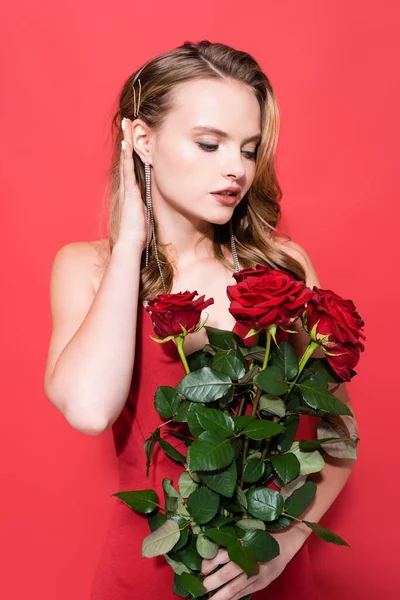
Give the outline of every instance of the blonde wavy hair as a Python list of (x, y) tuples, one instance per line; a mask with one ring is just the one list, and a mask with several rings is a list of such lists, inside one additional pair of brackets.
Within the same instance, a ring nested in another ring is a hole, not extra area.
[[(106, 263), (118, 238), (119, 228), (119, 166), (122, 135), (121, 122), (123, 116), (133, 121), (135, 108), (133, 88), (139, 77), (141, 82), (139, 116), (154, 132), (160, 129), (172, 108), (174, 88), (181, 83), (199, 79), (231, 79), (239, 81), (252, 88), (260, 105), (262, 138), (257, 151), (255, 176), (251, 187), (233, 212), (232, 223), (240, 268), (254, 267), (257, 263), (290, 272), (295, 278), (305, 282), (306, 275), (303, 266), (291, 256), (278, 248), (273, 242), (273, 232), (279, 231), (276, 227), (281, 217), (280, 202), (282, 194), (277, 178), (274, 164), (280, 124), (278, 105), (270, 81), (250, 54), (220, 43), (214, 43), (204, 40), (197, 43), (187, 42), (180, 46), (155, 57), (129, 76), (123, 85), (118, 98), (118, 109), (112, 118), (111, 133), (113, 141), (113, 151), (106, 193), (109, 251)], [(149, 267), (145, 267), (145, 250), (142, 256), (139, 297), (142, 301), (156, 296), (164, 291), (154, 254), (153, 245), (149, 244)], [(213, 245), (215, 258), (230, 270), (234, 270), (234, 266), (224, 256), (222, 247), (230, 247), (229, 222), (223, 225), (214, 224), (214, 234)], [(167, 245), (157, 242), (158, 255), (163, 271), (167, 292), (171, 292), (173, 281), (173, 269), (164, 250)], [(144, 165), (137, 153), (133, 152), (134, 165), (136, 177), (143, 201), (145, 201), (145, 184)], [(157, 238), (157, 215), (154, 216)]]

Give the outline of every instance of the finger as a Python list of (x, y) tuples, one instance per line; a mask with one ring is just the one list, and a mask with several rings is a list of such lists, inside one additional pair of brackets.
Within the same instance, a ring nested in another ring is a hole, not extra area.
[(229, 561), (226, 565), (213, 574), (209, 575), (203, 580), (203, 584), (207, 591), (212, 591), (229, 582), (234, 578), (241, 574), (243, 574), (243, 570), (235, 563), (233, 561)]
[(124, 190), (127, 195), (133, 196), (136, 188), (136, 180), (135, 176), (133, 160), (132, 151), (132, 146), (130, 141), (125, 138), (125, 147), (123, 157), (123, 172)]
[(123, 163), (124, 154), (123, 149), (121, 144), (120, 158), (119, 165), (120, 189), (120, 200), (123, 198), (124, 194), (124, 183), (123, 164)]
[(240, 600), (252, 591), (253, 588), (252, 585), (256, 580), (258, 576), (257, 575), (247, 579), (246, 573), (243, 573), (226, 585), (213, 596), (213, 600)]
[(203, 559), (202, 564), (201, 573), (205, 575), (209, 573), (220, 564), (226, 564), (230, 559), (227, 550), (220, 548), (216, 555), (213, 559)]
[(123, 151), (123, 162), (122, 166), (123, 172), (124, 190), (131, 194), (136, 188), (136, 178), (134, 169), (133, 154), (133, 146), (132, 123), (130, 119), (126, 118), (124, 120), (123, 135), (123, 139), (125, 143), (125, 148)]

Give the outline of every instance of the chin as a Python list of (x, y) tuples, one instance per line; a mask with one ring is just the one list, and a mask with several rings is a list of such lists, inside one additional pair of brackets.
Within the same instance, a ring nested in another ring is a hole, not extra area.
[(210, 223), (217, 225), (224, 225), (228, 223), (232, 216), (233, 212), (233, 207), (222, 207), (222, 209), (207, 215), (206, 220)]

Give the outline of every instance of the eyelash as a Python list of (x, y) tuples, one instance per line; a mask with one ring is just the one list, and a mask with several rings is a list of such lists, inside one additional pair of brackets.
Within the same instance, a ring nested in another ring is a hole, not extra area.
[[(199, 142), (196, 143), (205, 151), (208, 152), (215, 151), (218, 147), (218, 145), (211, 145)], [(251, 160), (255, 160), (257, 155), (257, 152), (253, 152), (245, 151), (243, 152), (247, 155), (246, 157)]]

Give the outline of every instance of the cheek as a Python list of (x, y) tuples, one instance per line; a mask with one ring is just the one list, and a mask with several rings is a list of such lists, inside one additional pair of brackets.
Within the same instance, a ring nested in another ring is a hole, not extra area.
[(179, 143), (172, 143), (158, 147), (154, 161), (154, 175), (157, 186), (161, 193), (166, 198), (170, 198), (178, 201), (182, 198), (190, 201), (188, 194), (193, 193), (197, 187), (197, 182), (201, 183), (202, 179), (204, 184), (204, 171), (201, 178), (202, 171), (199, 167), (199, 157), (194, 143), (181, 142)]

